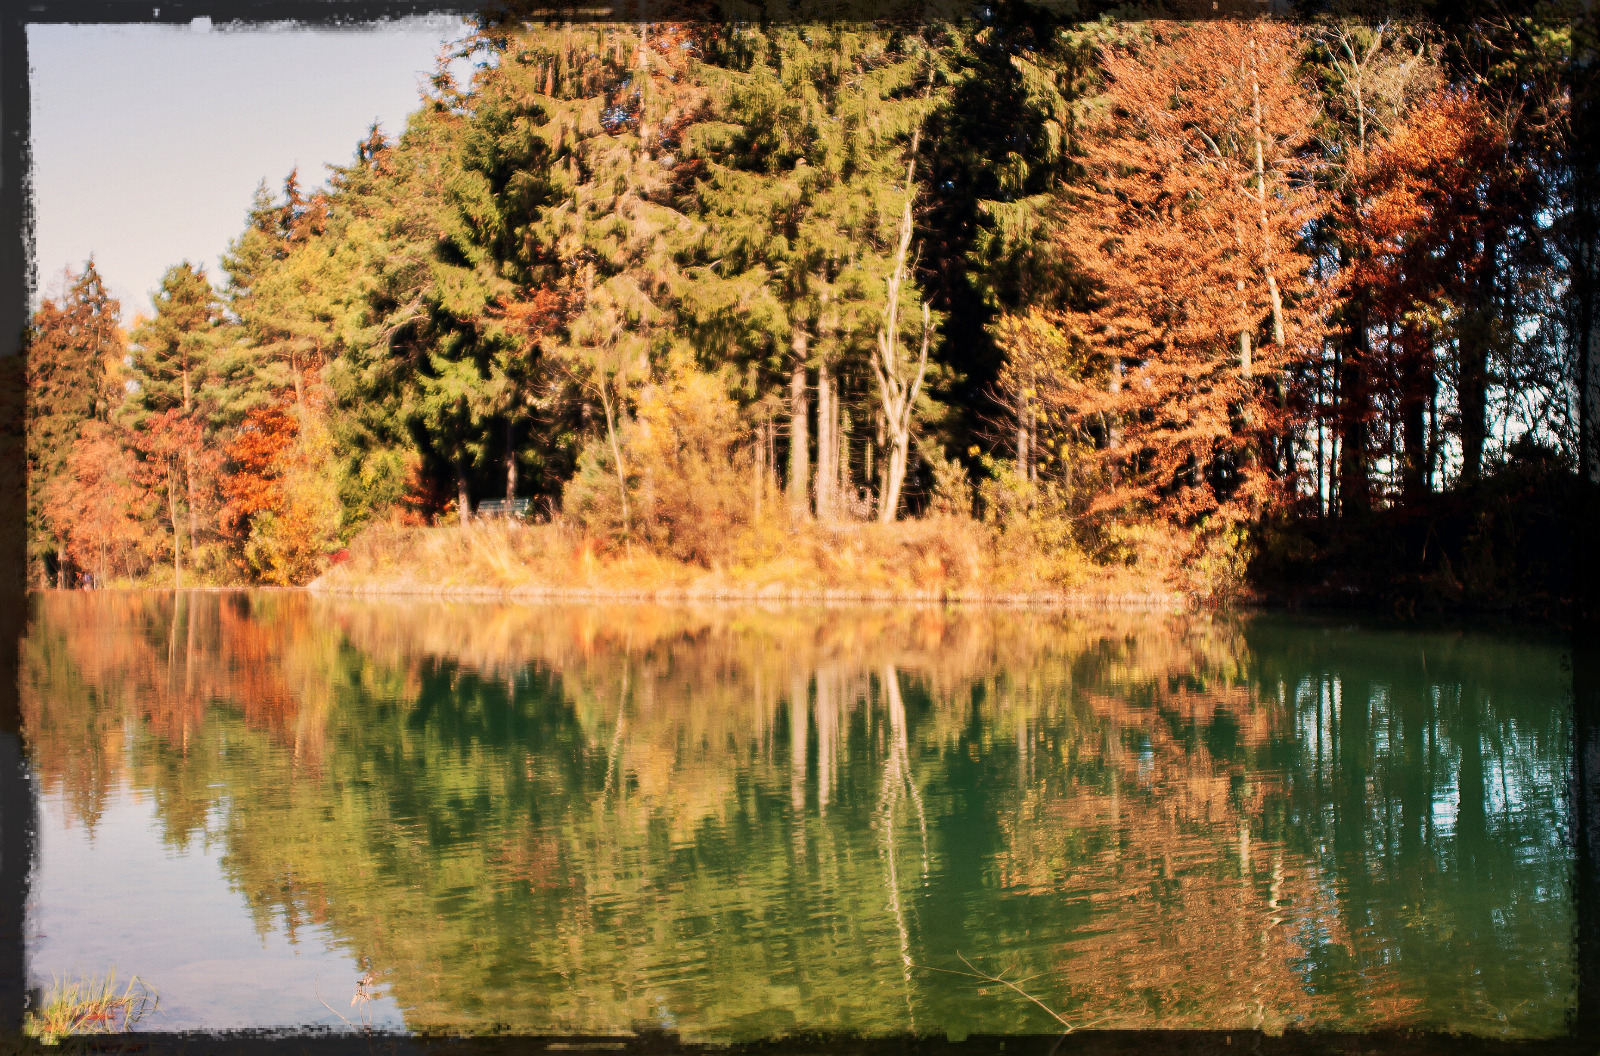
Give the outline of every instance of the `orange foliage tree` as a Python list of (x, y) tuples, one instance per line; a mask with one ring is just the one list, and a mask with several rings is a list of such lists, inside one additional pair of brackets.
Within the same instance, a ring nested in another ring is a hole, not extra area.
[(301, 583), (316, 575), (333, 541), (338, 512), (330, 509), (330, 491), (335, 485), (330, 469), (326, 429), (322, 421), (321, 392), (315, 389), (298, 397), (292, 407), (276, 404), (250, 411), (226, 448), (227, 470), (222, 479), (224, 503), (219, 520), (241, 570), (277, 584)]
[[(281, 461), (293, 443), (298, 431), (298, 423), (281, 405), (273, 405), (252, 410), (247, 414), (227, 448), (228, 470), (222, 481), (224, 504), (219, 516), (219, 525), (235, 549), (241, 551), (250, 534), (252, 522), (260, 513), (277, 511), (282, 505)], [(247, 570), (247, 564), (242, 557), (236, 559)]]
[(115, 573), (130, 578), (143, 570), (157, 544), (146, 526), (156, 516), (152, 494), (139, 483), (140, 468), (113, 426), (92, 420), (85, 423), (79, 436), (67, 452), (65, 472), (46, 483), (43, 496), (44, 514), (64, 542), (67, 555), (78, 568), (91, 571), (98, 583), (106, 583)]
[[(1066, 421), (1090, 447), (1085, 455), (1108, 484), (1093, 503), (1101, 511), (1154, 503), (1180, 523), (1214, 512), (1232, 516), (1259, 510), (1282, 495), (1285, 475), (1263, 453), (1286, 428), (1285, 371), (1318, 336), (1322, 313), (1310, 286), (1300, 232), (1324, 207), (1322, 196), (1297, 176), (1315, 112), (1312, 92), (1300, 81), (1295, 29), (1260, 20), (1241, 24), (1152, 24), (1152, 40), (1108, 49), (1102, 59), (1108, 85), (1098, 117), (1086, 131), (1086, 182), (1063, 197), (1057, 210), (1055, 242), (1079, 267), (1091, 292), (1085, 303), (1039, 311), (1025, 324), (1000, 327), (1012, 359), (1034, 363), (1070, 363), (1070, 369), (1036, 370), (1030, 390), (1050, 415)], [(1030, 355), (1029, 342), (1075, 347), (1076, 355)]]
[(202, 444), (202, 423), (179, 406), (146, 416), (140, 427), (130, 433), (131, 446), (138, 456), (132, 463), (131, 482), (142, 491), (142, 503), (159, 518), (165, 517), (170, 533), (170, 549), (175, 586), (183, 586), (183, 539), (187, 527), (182, 515), (186, 507), (182, 496), (196, 476), (196, 470), (209, 470), (213, 457)]
[(1414, 500), (1427, 489), (1438, 440), (1428, 434), (1427, 420), (1438, 399), (1438, 345), (1462, 305), (1474, 297), (1473, 277), (1492, 241), (1492, 229), (1510, 220), (1496, 204), (1497, 161), (1504, 157), (1504, 136), (1481, 101), (1469, 93), (1446, 90), (1421, 104), (1371, 158), (1358, 158), (1363, 192), (1342, 210), (1344, 223), (1355, 233), (1359, 251), (1341, 277), (1344, 290), (1364, 290), (1372, 312), (1371, 373), (1383, 382), (1377, 388), (1400, 432), (1398, 466), (1401, 490), (1406, 500)]

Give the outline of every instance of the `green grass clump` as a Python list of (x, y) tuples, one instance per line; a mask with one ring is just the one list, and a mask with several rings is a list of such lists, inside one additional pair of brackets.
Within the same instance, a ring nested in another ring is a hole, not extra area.
[(158, 1008), (158, 996), (135, 975), (119, 993), (114, 970), (102, 978), (91, 976), (70, 980), (56, 979), (39, 1009), (27, 1011), (24, 1033), (46, 1045), (55, 1045), (63, 1038), (72, 1036), (115, 1033), (127, 1030)]

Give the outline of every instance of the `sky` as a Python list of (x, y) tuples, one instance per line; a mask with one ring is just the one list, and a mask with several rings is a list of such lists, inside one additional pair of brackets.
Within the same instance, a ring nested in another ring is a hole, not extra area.
[(78, 273), (91, 254), (111, 293), (122, 302), (124, 324), (151, 310), (150, 296), (168, 267), (184, 259), (203, 264), (215, 284), (222, 282), (219, 257), (243, 228), (255, 188), (264, 178), (276, 193), (290, 170), (298, 165), (302, 188), (324, 183), (328, 164), (347, 164), (375, 118), (392, 138), (402, 130), (443, 42), (461, 38), (466, 24), (454, 16), (433, 15), (392, 22), (381, 28), (309, 29), (292, 26), (258, 29), (213, 28), (205, 19), (186, 27), (143, 25), (29, 26), (33, 205), (35, 210), (35, 299), (60, 293), (64, 267)]

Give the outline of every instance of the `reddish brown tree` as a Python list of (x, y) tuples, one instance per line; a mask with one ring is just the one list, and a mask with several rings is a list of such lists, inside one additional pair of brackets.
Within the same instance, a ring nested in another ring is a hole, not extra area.
[(1091, 183), (1065, 198), (1058, 214), (1058, 246), (1078, 264), (1094, 292), (1092, 304), (1046, 313), (1067, 339), (1084, 349), (1084, 369), (1040, 379), (1040, 398), (1098, 441), (1092, 455), (1116, 482), (1095, 500), (1102, 509), (1154, 504), (1180, 522), (1220, 510), (1230, 516), (1257, 511), (1283, 493), (1283, 478), (1261, 453), (1284, 428), (1284, 371), (1318, 336), (1322, 313), (1310, 290), (1299, 233), (1324, 206), (1321, 196), (1295, 176), (1315, 112), (1313, 97), (1298, 75), (1297, 31), (1268, 21), (1187, 26), (1156, 22), (1149, 41), (1108, 50), (1102, 61), (1109, 84), (1099, 118), (1088, 128), (1086, 165)]
[(43, 490), (43, 514), (63, 542), (67, 557), (77, 568), (91, 572), (100, 584), (119, 576), (130, 578), (142, 572), (155, 548), (147, 526), (155, 516), (150, 495), (138, 482), (140, 469), (115, 427), (90, 419), (68, 451), (63, 472), (47, 482)]
[[(235, 551), (240, 550), (249, 537), (252, 522), (260, 513), (281, 511), (283, 500), (281, 481), (283, 464), (299, 432), (298, 421), (282, 406), (274, 405), (250, 411), (226, 448), (227, 468), (221, 483), (224, 504), (219, 515), (219, 524)], [(240, 568), (248, 573), (248, 565), (240, 559)]]
[[(1428, 424), (1435, 419), (1440, 375), (1439, 349), (1466, 307), (1479, 295), (1477, 277), (1500, 232), (1511, 219), (1509, 206), (1496, 202), (1495, 186), (1505, 176), (1495, 170), (1505, 151), (1504, 136), (1481, 101), (1466, 92), (1450, 91), (1434, 95), (1414, 110), (1357, 173), (1364, 189), (1341, 219), (1354, 234), (1358, 251), (1340, 279), (1342, 291), (1364, 296), (1372, 318), (1371, 365), (1399, 432), (1398, 470), (1401, 498), (1414, 502), (1429, 489), (1437, 445)], [(1473, 473), (1484, 441), (1483, 363), (1462, 363), (1458, 424)]]
[(138, 457), (133, 464), (132, 482), (143, 491), (143, 502), (155, 510), (157, 519), (165, 519), (170, 530), (170, 548), (176, 587), (183, 587), (183, 538), (190, 530), (184, 519), (185, 499), (189, 484), (197, 470), (203, 472), (211, 468), (207, 450), (201, 446), (201, 425), (179, 406), (146, 416), (140, 428), (131, 433), (132, 446)]

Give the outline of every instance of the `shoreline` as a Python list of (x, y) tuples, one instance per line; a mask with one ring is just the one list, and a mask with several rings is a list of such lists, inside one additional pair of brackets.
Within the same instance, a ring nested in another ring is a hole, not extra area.
[(946, 606), (1044, 609), (1062, 611), (1128, 611), (1192, 613), (1205, 607), (1204, 598), (1177, 592), (1028, 592), (984, 593), (969, 591), (903, 591), (883, 590), (705, 587), (617, 588), (601, 587), (500, 586), (422, 583), (404, 580), (381, 583), (325, 583), (321, 577), (299, 588), (313, 594), (370, 597), (411, 597), (552, 602), (574, 601), (591, 602), (817, 604), (912, 604), (922, 606)]

